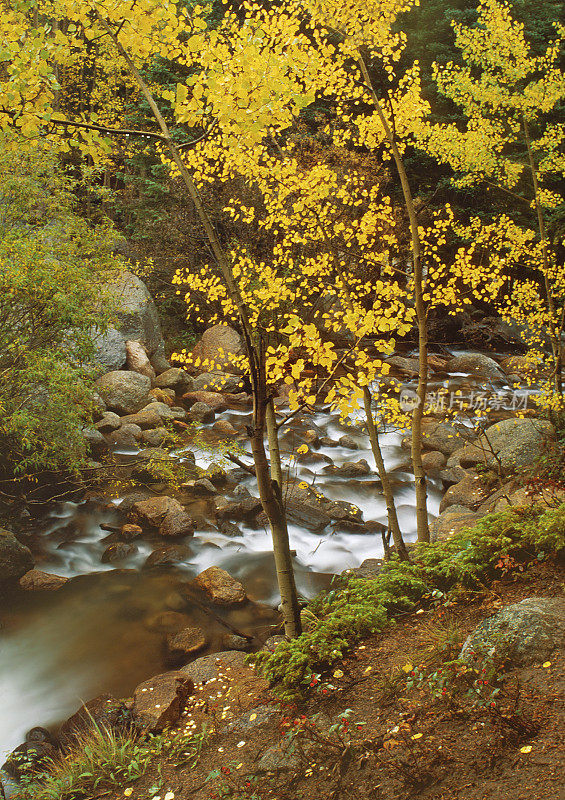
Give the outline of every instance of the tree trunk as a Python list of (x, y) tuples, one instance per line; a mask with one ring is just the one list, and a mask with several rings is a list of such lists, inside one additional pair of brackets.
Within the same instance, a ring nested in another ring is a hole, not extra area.
[(390, 147), (400, 180), (406, 209), (409, 219), (412, 250), (415, 307), (418, 327), (419, 372), (417, 391), (418, 403), (414, 409), (412, 419), (412, 442), (411, 455), (415, 482), (418, 541), (429, 542), (429, 526), (428, 522), (426, 478), (422, 463), (422, 420), (425, 404), (428, 380), (427, 345), (427, 315), (423, 295), (423, 285), (424, 281), (422, 265), (420, 240), (417, 217), (410, 186), (404, 164), (394, 136), (373, 86), (362, 53), (358, 52), (358, 62), (365, 82), (372, 95), (375, 107)]
[(374, 420), (371, 407), (372, 397), (369, 388), (364, 386), (364, 405), (367, 421), (367, 427), (372, 450), (381, 482), (386, 503), (389, 529), (392, 535), (397, 554), (400, 559), (404, 561), (408, 560), (408, 555), (400, 528), (396, 510), (394, 496), (387, 471), (386, 470), (379, 441), (378, 432)]

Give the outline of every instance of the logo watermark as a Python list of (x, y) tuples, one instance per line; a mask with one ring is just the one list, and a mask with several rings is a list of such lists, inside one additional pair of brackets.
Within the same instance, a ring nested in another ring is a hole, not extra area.
[[(473, 390), (466, 393), (460, 390), (450, 391), (445, 389), (428, 392), (425, 399), (425, 408), (430, 411), (437, 412), (452, 410), (461, 411), (483, 412), (502, 410), (515, 411), (526, 410), (528, 406), (528, 398), (531, 393), (525, 390), (477, 391)], [(409, 389), (402, 389), (399, 401), (401, 409), (405, 412), (411, 412), (419, 405), (420, 401), (416, 392)]]

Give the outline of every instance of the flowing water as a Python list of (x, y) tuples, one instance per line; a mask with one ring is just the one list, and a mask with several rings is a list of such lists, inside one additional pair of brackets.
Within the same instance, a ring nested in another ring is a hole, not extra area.
[[(204, 628), (210, 643), (206, 652), (221, 650), (226, 629), (182, 598), (182, 585), (212, 564), (223, 568), (243, 583), (252, 602), (243, 609), (225, 612), (224, 617), (235, 627), (264, 639), (268, 636), (278, 598), (269, 531), (240, 525), (241, 537), (229, 537), (215, 530), (204, 512), (202, 526), (188, 542), (187, 560), (173, 568), (156, 571), (142, 568), (156, 541), (144, 538), (137, 546), (137, 552), (120, 563), (120, 569), (100, 562), (110, 534), (101, 525), (120, 524), (116, 506), (104, 499), (54, 505), (39, 523), (30, 543), (39, 569), (73, 579), (57, 592), (23, 592), (3, 603), (0, 614), (0, 760), (22, 740), (27, 730), (36, 725), (52, 726), (72, 714), (84, 701), (106, 692), (126, 697), (140, 681), (168, 668), (161, 634), (150, 625), (152, 616), (166, 610), (182, 611), (188, 620)], [(348, 501), (362, 509), (364, 519), (386, 523), (386, 508), (375, 472), (363, 478), (347, 479), (324, 469), (330, 460), (335, 465), (364, 458), (375, 469), (367, 438), (356, 424), (344, 426), (336, 417), (321, 412), (292, 423), (292, 433), (282, 442), (294, 450), (307, 429), (336, 440), (346, 432), (356, 440), (359, 450), (336, 446), (315, 448), (316, 457), (288, 461), (291, 475), (319, 489), (328, 499)], [(382, 541), (379, 533), (354, 533), (336, 529), (315, 533), (293, 524), (289, 528), (299, 592), (307, 598), (329, 584), (332, 575), (360, 564), (365, 558), (382, 556)], [(408, 542), (416, 538), (414, 485), (407, 452), (401, 448), (402, 432), (392, 432), (382, 435), (383, 455), (393, 481), (401, 527)], [(442, 487), (429, 481), (429, 518), (437, 516)], [(245, 422), (247, 413), (231, 410), (221, 416), (237, 425)], [(256, 494), (252, 476), (238, 480)], [(204, 453), (199, 460), (201, 466), (209, 461)]]

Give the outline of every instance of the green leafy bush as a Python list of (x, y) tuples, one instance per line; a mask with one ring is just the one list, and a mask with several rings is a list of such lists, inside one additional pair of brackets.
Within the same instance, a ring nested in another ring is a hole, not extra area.
[(111, 318), (111, 305), (99, 289), (118, 264), (112, 254), (113, 232), (107, 225), (92, 228), (73, 211), (74, 199), (69, 186), (59, 169), (56, 156), (45, 143), (35, 147), (12, 140), (7, 134), (0, 134), (0, 451), (3, 455), (0, 470), (5, 476), (40, 469), (75, 468), (86, 456), (86, 446), (80, 433), (90, 405), (89, 376), (93, 353), (92, 334), (102, 330)]
[(419, 600), (435, 591), (449, 592), (461, 587), (476, 588), (497, 574), (497, 564), (503, 556), (512, 555), (519, 560), (526, 561), (550, 552), (556, 552), (565, 547), (565, 505), (549, 510), (542, 506), (515, 507), (485, 517), (474, 526), (460, 532), (447, 541), (417, 545), (412, 563), (389, 560), (375, 579), (339, 579), (337, 587), (316, 597), (308, 608), (308, 627), (297, 639), (280, 643), (274, 652), (260, 652), (249, 657), (274, 685), (274, 690), (283, 700), (292, 701), (301, 695), (310, 682), (315, 670), (327, 667), (343, 657), (344, 653), (364, 637), (384, 629), (396, 612), (413, 608)]

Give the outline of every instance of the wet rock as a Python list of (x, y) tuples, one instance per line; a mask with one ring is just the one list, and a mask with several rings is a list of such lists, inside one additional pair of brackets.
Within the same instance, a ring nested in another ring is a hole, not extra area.
[(252, 396), (245, 392), (240, 392), (236, 393), (225, 393), (224, 396), (227, 403), (232, 406), (243, 408), (252, 406), (253, 401)]
[(166, 545), (155, 549), (145, 561), (145, 567), (152, 568), (174, 566), (188, 561), (191, 556), (191, 551), (186, 545)]
[(231, 363), (230, 355), (239, 356), (244, 354), (245, 350), (242, 338), (233, 328), (225, 325), (217, 324), (206, 330), (200, 340), (192, 349), (192, 355), (210, 363), (214, 369), (233, 374), (239, 374), (240, 370)]
[(434, 520), (430, 526), (430, 538), (432, 542), (439, 541), (446, 541), (465, 528), (472, 527), (481, 517), (464, 506), (459, 506), (455, 505), (450, 507), (442, 513)]
[(119, 370), (108, 373), (97, 380), (95, 384), (97, 390), (109, 409), (119, 414), (131, 414), (137, 412), (146, 405), (148, 398), (148, 393), (151, 387), (151, 381), (147, 376), (132, 372)]
[(242, 377), (231, 374), (219, 372), (215, 373), (203, 373), (194, 379), (193, 391), (209, 391), (227, 393), (236, 393), (242, 387)]
[(110, 434), (110, 440), (115, 446), (119, 447), (136, 448), (142, 435), (141, 427), (133, 424), (125, 424), (119, 429)]
[(510, 418), (490, 426), (476, 442), (454, 452), (448, 463), (448, 467), (453, 466), (470, 467), (481, 463), (496, 469), (500, 466), (504, 472), (508, 473), (528, 468), (535, 464), (543, 453), (548, 443), (555, 439), (555, 429), (550, 422), (528, 418), (524, 419)]
[(404, 375), (411, 377), (415, 376), (419, 374), (419, 362), (418, 358), (407, 358), (397, 355), (386, 359), (385, 363), (392, 367), (397, 371)]
[(48, 573), (35, 569), (31, 569), (20, 578), (19, 584), (22, 589), (28, 591), (54, 591), (60, 588), (67, 583), (68, 578), (53, 574)]
[(134, 507), (137, 502), (149, 499), (153, 499), (154, 495), (148, 490), (135, 490), (124, 495), (124, 496), (118, 506), (121, 513), (128, 514), (134, 512)]
[(497, 660), (510, 662), (514, 666), (524, 666), (541, 663), (550, 657), (553, 649), (565, 647), (565, 598), (554, 598), (532, 597), (506, 607), (481, 623), (466, 641), (459, 657), (469, 663), (474, 661), (476, 656), (490, 656)]
[(203, 402), (197, 402), (190, 407), (189, 416), (191, 420), (205, 424), (207, 424), (214, 421), (215, 413), (213, 409)]
[(513, 374), (514, 374), (521, 378), (532, 376), (539, 374), (541, 365), (534, 362), (526, 356), (519, 355), (515, 355), (505, 359), (501, 362), (500, 366), (508, 376), (510, 381)]
[(197, 403), (203, 403), (216, 412), (220, 411), (226, 408), (226, 404), (224, 396), (220, 393), (208, 391), (190, 391), (183, 394), (183, 401), (190, 407)]
[(172, 389), (160, 388), (152, 388), (149, 393), (149, 397), (158, 402), (163, 403), (170, 407), (174, 406), (176, 394)]
[(177, 510), (169, 511), (165, 516), (159, 527), (159, 535), (165, 537), (188, 537), (194, 535), (195, 523), (193, 519), (182, 509), (179, 511)]
[(89, 449), (93, 453), (100, 453), (106, 449), (107, 449), (108, 445), (106, 440), (102, 433), (94, 427), (89, 426), (82, 429), (82, 435)]
[(469, 353), (456, 356), (448, 361), (446, 365), (447, 372), (452, 373), (464, 373), (472, 375), (479, 378), (498, 381), (505, 380), (505, 376), (498, 363), (491, 358), (481, 353)]
[(140, 526), (135, 524), (127, 523), (122, 526), (120, 530), (120, 537), (125, 540), (128, 541), (135, 539), (143, 534), (143, 530)]
[(154, 527), (158, 527), (164, 519), (167, 514), (184, 512), (183, 506), (175, 499), (166, 495), (162, 495), (138, 501), (133, 503), (132, 513), (143, 523), (149, 524)]
[(335, 440), (327, 436), (324, 436), (319, 439), (319, 445), (322, 447), (328, 447), (333, 448), (338, 446), (338, 442)]
[(240, 529), (236, 524), (225, 519), (223, 519), (218, 521), (218, 527), (219, 531), (225, 535), (235, 537), (243, 535)]
[(287, 519), (292, 522), (313, 532), (318, 532), (322, 530), (330, 523), (331, 519), (329, 515), (319, 506), (308, 503), (294, 501), (293, 499), (287, 500), (286, 509)]
[(125, 559), (137, 552), (137, 548), (135, 545), (127, 543), (116, 543), (108, 546), (101, 557), (101, 562), (107, 564), (116, 563)]
[(150, 361), (145, 348), (140, 341), (129, 340), (125, 342), (126, 352), (126, 365), (127, 369), (146, 376), (152, 381), (155, 379), (156, 373)]
[(122, 417), (122, 425), (127, 424), (135, 424), (141, 429), (147, 429), (156, 428), (162, 426), (164, 420), (170, 419), (174, 418), (174, 413), (170, 407), (164, 403), (154, 401), (145, 406), (142, 410), (134, 414), (129, 415)]
[(218, 678), (220, 673), (223, 673), (228, 670), (233, 670), (245, 668), (245, 664), (246, 654), (240, 651), (224, 651), (200, 657), (188, 665), (179, 670), (181, 673), (191, 679), (195, 685), (206, 682), (210, 680)]
[(243, 637), (233, 634), (225, 634), (222, 638), (222, 645), (225, 649), (230, 650), (247, 651), (250, 647), (250, 642)]
[(235, 436), (239, 433), (230, 422), (226, 420), (217, 420), (214, 424), (212, 429), (216, 432), (223, 436), (227, 436), (231, 437)]
[(214, 502), (218, 518), (223, 518), (227, 517), (231, 519), (246, 521), (252, 524), (256, 521), (257, 516), (262, 512), (262, 506), (260, 500), (254, 497), (249, 497), (239, 501), (230, 501), (223, 497), (215, 497)]
[(189, 630), (188, 624), (191, 619), (186, 615), (172, 610), (156, 612), (145, 619), (144, 624), (147, 629), (153, 631), (170, 634), (176, 634), (183, 630)]
[(121, 419), (117, 413), (106, 411), (102, 416), (100, 420), (95, 424), (95, 428), (102, 433), (106, 433), (107, 434), (119, 428), (121, 424)]
[(375, 579), (383, 569), (384, 563), (383, 559), (370, 558), (364, 560), (359, 567), (352, 568), (348, 569), (341, 573), (345, 577), (353, 577), (368, 580)]
[(342, 463), (340, 466), (327, 466), (324, 471), (333, 473), (342, 477), (361, 477), (371, 473), (371, 469), (368, 463), (365, 459), (361, 459), (357, 462), (347, 461)]
[(462, 480), (470, 473), (460, 466), (452, 466), (445, 469), (441, 470), (440, 475), (442, 482), (446, 485), (455, 484)]
[(116, 730), (127, 730), (131, 724), (131, 715), (124, 702), (108, 694), (103, 694), (87, 702), (74, 714), (63, 723), (59, 731), (58, 738), (65, 746), (74, 744), (75, 737), (95, 726), (109, 731)]
[(157, 448), (164, 443), (169, 435), (166, 428), (162, 427), (158, 427), (154, 429), (143, 430), (141, 436), (141, 441), (151, 447), (155, 447)]
[(440, 513), (444, 511), (451, 506), (457, 505), (472, 509), (476, 508), (488, 497), (489, 491), (487, 487), (476, 473), (470, 473), (460, 481), (449, 488), (442, 499), (439, 508)]
[(139, 685), (135, 690), (132, 711), (133, 717), (139, 727), (153, 731), (161, 731), (175, 724), (179, 720), (194, 686), (192, 680), (186, 675), (179, 671), (172, 671), (155, 676)]
[(117, 319), (116, 327), (111, 326), (103, 333), (93, 337), (96, 353), (96, 362), (109, 371), (120, 369), (126, 364), (126, 344), (128, 340), (142, 342), (150, 358), (155, 361), (154, 368), (160, 360), (167, 365), (164, 355), (164, 342), (161, 331), (157, 309), (145, 284), (131, 272), (124, 270), (117, 277), (113, 276), (106, 288), (112, 299), (113, 312)]
[(163, 372), (155, 379), (154, 383), (155, 387), (163, 389), (171, 389), (179, 393), (191, 390), (194, 382), (193, 378), (184, 370), (180, 368), (170, 368)]
[(338, 443), (341, 446), (348, 449), (358, 450), (359, 446), (355, 439), (351, 435), (345, 434), (339, 438)]
[(194, 488), (198, 494), (207, 495), (213, 495), (217, 494), (216, 488), (210, 480), (206, 478), (202, 478), (194, 481)]
[[(25, 742), (18, 746), (9, 756), (1, 768), (10, 776), (17, 779), (24, 775), (29, 775), (43, 770), (57, 755), (57, 749), (52, 736), (44, 727), (34, 727), (26, 735)], [(0, 793), (4, 796), (2, 790), (2, 781), (0, 776)]]
[(228, 606), (241, 604), (247, 600), (247, 596), (244, 588), (241, 583), (233, 578), (224, 570), (218, 567), (211, 567), (198, 575), (194, 582), (209, 598), (213, 603), (223, 606)]
[(447, 460), (446, 456), (442, 453), (438, 451), (430, 451), (422, 454), (422, 463), (423, 467), (426, 472), (439, 472), (446, 466)]
[(20, 543), (14, 535), (8, 531), (0, 528), (0, 584), (18, 580), (33, 568), (34, 564), (31, 552), (27, 547)]
[(193, 654), (203, 649), (207, 644), (207, 640), (202, 630), (197, 627), (186, 627), (176, 633), (167, 635), (166, 644), (169, 658), (175, 661), (181, 659), (187, 659)]

